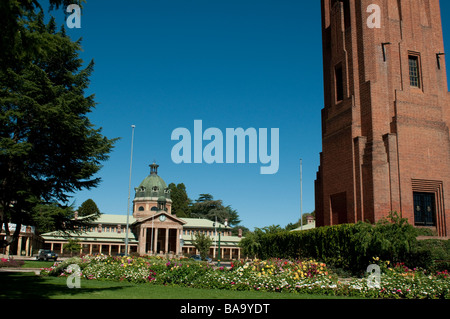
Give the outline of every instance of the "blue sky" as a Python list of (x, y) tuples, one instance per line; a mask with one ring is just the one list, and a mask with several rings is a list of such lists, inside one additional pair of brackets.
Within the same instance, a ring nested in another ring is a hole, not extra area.
[[(131, 125), (136, 125), (133, 151), (132, 192), (149, 173), (149, 165), (155, 160), (160, 165), (159, 174), (167, 183), (185, 183), (190, 199), (196, 199), (200, 193), (209, 193), (238, 211), (243, 225), (251, 229), (275, 224), (283, 226), (300, 218), (300, 158), (303, 158), (303, 213), (314, 211), (314, 184), (321, 148), (321, 113), (323, 99), (320, 1), (276, 0), (187, 0), (109, 1), (88, 0), (84, 7), (81, 22), (82, 28), (67, 31), (73, 39), (83, 38), (82, 58), (86, 61), (95, 60), (95, 70), (91, 78), (89, 93), (95, 93), (98, 106), (90, 116), (92, 122), (103, 129), (103, 134), (111, 138), (122, 137), (98, 175), (103, 181), (97, 189), (73, 194), (76, 208), (86, 199), (92, 198), (104, 214), (127, 214), (127, 205), (131, 142)], [(173, 130), (182, 126), (194, 133), (194, 120), (203, 120), (203, 130), (213, 126), (225, 132), (226, 128), (280, 128), (280, 165), (276, 175), (260, 175), (260, 164), (174, 164), (171, 158), (172, 147), (178, 142), (170, 140)], [(450, 23), (446, 21), (450, 13), (450, 3), (441, 0), (446, 46), (450, 43)], [(63, 12), (55, 12), (56, 17), (64, 21)]]

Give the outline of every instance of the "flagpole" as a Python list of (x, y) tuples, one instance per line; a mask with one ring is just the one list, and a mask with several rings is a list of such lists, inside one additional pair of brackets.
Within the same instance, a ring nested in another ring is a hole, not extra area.
[(127, 210), (127, 219), (126, 228), (125, 249), (125, 255), (128, 256), (129, 254), (129, 220), (130, 206), (131, 186), (132, 165), (133, 157), (133, 153), (134, 135), (135, 125), (131, 125), (132, 129), (131, 150), (130, 166), (129, 179), (128, 199)]
[(303, 217), (302, 199), (303, 195), (302, 197), (302, 159), (300, 159), (300, 210), (301, 216), (300, 220), (301, 224), (301, 230), (303, 230), (303, 220), (302, 215)]

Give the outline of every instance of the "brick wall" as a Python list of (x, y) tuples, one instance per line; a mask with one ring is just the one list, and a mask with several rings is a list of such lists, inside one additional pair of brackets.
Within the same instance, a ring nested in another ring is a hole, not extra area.
[[(437, 53), (444, 52), (439, 0), (322, 0), (322, 11), (325, 106), (322, 112), (323, 149), (316, 184), (316, 213), (318, 226), (362, 220), (376, 221), (388, 215), (389, 211), (399, 211), (415, 225), (413, 192), (433, 193), (436, 197), (436, 231), (441, 237), (450, 234), (450, 95), (447, 88), (445, 59), (437, 60)], [(418, 55), (420, 88), (410, 86), (408, 55)], [(370, 13), (365, 12), (370, 4), (378, 4), (381, 9), (381, 28), (369, 28), (366, 23)], [(342, 66), (343, 82), (343, 101), (337, 101), (336, 66)], [(348, 210), (342, 213), (343, 202)], [(431, 185), (442, 185), (433, 188), (422, 186)], [(413, 184), (418, 180), (426, 182)], [(345, 202), (341, 199), (345, 193)]]

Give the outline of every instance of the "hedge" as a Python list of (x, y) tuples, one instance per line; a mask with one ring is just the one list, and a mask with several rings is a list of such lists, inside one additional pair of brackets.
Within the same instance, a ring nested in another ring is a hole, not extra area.
[(317, 228), (301, 232), (285, 232), (274, 234), (268, 234), (261, 237), (261, 248), (260, 255), (261, 259), (267, 259), (275, 257), (282, 258), (290, 258), (294, 259), (311, 258), (322, 261), (327, 264), (331, 264), (338, 267), (346, 268), (350, 268), (351, 260), (346, 257), (355, 255), (352, 240), (355, 230), (354, 225), (346, 224), (342, 225)]
[(266, 259), (275, 257), (292, 259), (313, 258), (336, 268), (340, 268), (354, 272), (365, 271), (375, 257), (392, 262), (403, 262), (410, 267), (417, 267), (428, 268), (433, 262), (432, 252), (417, 241), (417, 230), (404, 219), (400, 218), (396, 213), (392, 213), (389, 218), (380, 221), (374, 225), (369, 223), (361, 222), (354, 224), (349, 224), (321, 227), (305, 231), (289, 232), (283, 232), (272, 234), (265, 234), (259, 237), (260, 245), (258, 256), (262, 259)]

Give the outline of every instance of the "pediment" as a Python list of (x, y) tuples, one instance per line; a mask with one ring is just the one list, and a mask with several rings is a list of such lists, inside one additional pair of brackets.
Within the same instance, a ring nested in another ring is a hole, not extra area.
[(148, 225), (154, 223), (152, 224), (157, 224), (161, 225), (166, 223), (167, 224), (178, 224), (182, 226), (183, 225), (187, 222), (179, 218), (164, 211), (159, 211), (153, 215), (144, 217), (136, 220), (135, 224), (143, 224)]

